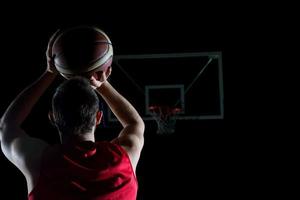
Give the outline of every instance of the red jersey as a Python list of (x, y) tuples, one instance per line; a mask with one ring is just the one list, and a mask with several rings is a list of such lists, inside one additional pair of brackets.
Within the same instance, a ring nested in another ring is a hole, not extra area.
[(135, 200), (137, 195), (138, 184), (129, 158), (127, 152), (119, 145), (108, 142), (99, 142), (95, 143), (91, 142), (83, 142), (75, 146), (59, 145), (49, 148), (44, 152), (41, 167), (40, 176), (37, 184), (29, 195), (29, 200)]

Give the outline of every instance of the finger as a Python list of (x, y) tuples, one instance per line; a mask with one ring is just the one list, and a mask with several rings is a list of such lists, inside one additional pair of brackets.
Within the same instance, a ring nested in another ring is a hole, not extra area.
[(104, 82), (107, 80), (107, 74), (106, 73), (108, 72), (104, 72), (102, 71), (101, 75), (98, 77), (100, 77), (99, 81)]
[(53, 43), (58, 35), (58, 34), (60, 31), (60, 29), (58, 29), (50, 38), (49, 40), (49, 44)]
[(102, 71), (97, 71), (96, 73), (95, 71), (96, 77), (94, 77), (98, 80), (101, 80), (102, 75), (103, 77), (104, 72)]
[(58, 29), (51, 37), (49, 40), (47, 48), (47, 56), (51, 57), (52, 55), (52, 47), (60, 31), (60, 29)]
[(92, 75), (89, 79), (91, 84), (94, 84), (96, 81), (95, 77), (93, 76)]
[(93, 75), (92, 77), (91, 75), (90, 80), (91, 85), (97, 87), (98, 86), (98, 82)]
[(106, 77), (108, 78), (111, 74), (112, 70), (111, 66), (110, 65), (106, 71)]

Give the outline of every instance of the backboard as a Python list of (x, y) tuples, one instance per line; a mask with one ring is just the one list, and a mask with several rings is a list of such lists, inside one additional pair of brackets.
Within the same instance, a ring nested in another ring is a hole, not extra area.
[[(154, 120), (150, 114), (149, 107), (157, 105), (166, 105), (181, 109), (176, 118), (181, 120), (224, 119), (224, 109), (223, 100), (224, 96), (223, 87), (222, 58), (221, 52), (194, 52), (192, 53), (149, 54), (139, 55), (118, 55), (114, 56), (113, 71), (110, 81), (118, 91), (130, 101), (138, 111), (144, 120)], [(108, 121), (113, 122), (117, 120), (110, 110), (108, 113)]]

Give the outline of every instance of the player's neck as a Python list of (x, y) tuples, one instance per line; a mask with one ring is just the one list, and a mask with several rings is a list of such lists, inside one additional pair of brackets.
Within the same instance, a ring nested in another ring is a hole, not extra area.
[(91, 132), (82, 134), (72, 137), (62, 137), (61, 140), (62, 143), (76, 143), (80, 142), (89, 141), (95, 142), (95, 140), (94, 133)]

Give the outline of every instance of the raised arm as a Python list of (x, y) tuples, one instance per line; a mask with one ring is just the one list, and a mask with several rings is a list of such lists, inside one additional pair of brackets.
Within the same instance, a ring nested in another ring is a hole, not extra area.
[[(13, 126), (20, 127), (23, 122), (29, 114), (33, 107), (37, 102), (41, 96), (52, 82), (54, 79), (56, 75), (50, 72), (46, 71), (46, 72), (42, 74), (43, 75), (39, 77), (37, 81), (30, 85), (26, 88), (14, 99), (5, 112), (1, 119), (1, 125), (4, 126)], [(1, 135), (2, 137), (5, 135)]]
[[(48, 46), (46, 55), (48, 63), (47, 68), (43, 74), (33, 83), (23, 90), (12, 102), (6, 110), (1, 119), (0, 123), (2, 130), (6, 127), (20, 127), (23, 122), (29, 114), (34, 106), (45, 91), (55, 78), (57, 74), (57, 72), (53, 64), (52, 52), (51, 50), (52, 44), (56, 34), (54, 34), (50, 40)], [(9, 135), (5, 132), (2, 131), (0, 136), (1, 142), (3, 137), (14, 137), (13, 133), (9, 133)]]
[(120, 122), (122, 124), (123, 128), (119, 135), (113, 142), (116, 142), (125, 148), (130, 157), (134, 169), (136, 168), (144, 142), (144, 131), (145, 127), (142, 119), (136, 110), (131, 104), (131, 103), (124, 98), (121, 94), (114, 89), (114, 87), (105, 79), (110, 75), (111, 69), (110, 67), (106, 73), (102, 73), (98, 76), (100, 80), (96, 80), (93, 76), (91, 79), (92, 85), (97, 88), (97, 92), (101, 95), (117, 118)]
[[(51, 55), (49, 58), (51, 48), (48, 47), (47, 53), (48, 65), (46, 71), (35, 81), (21, 92), (12, 102), (6, 110), (1, 119), (0, 126), (0, 136), (1, 148), (5, 156), (23, 173), (26, 178), (28, 187), (28, 192), (30, 192), (37, 180), (39, 169), (40, 160), (43, 150), (49, 145), (40, 139), (29, 137), (21, 127), (22, 124), (29, 114), (36, 103), (56, 77), (57, 73), (53, 64)], [(50, 39), (49, 45), (51, 45), (51, 41)]]

